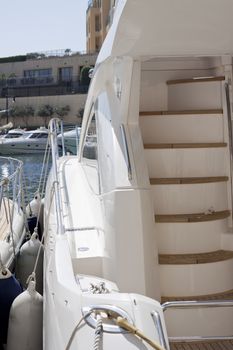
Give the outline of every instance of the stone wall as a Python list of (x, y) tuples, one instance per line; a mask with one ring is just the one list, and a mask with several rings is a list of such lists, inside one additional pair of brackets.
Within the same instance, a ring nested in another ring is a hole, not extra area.
[[(49, 104), (54, 107), (63, 107), (69, 104), (70, 110), (67, 116), (63, 117), (63, 120), (68, 123), (75, 124), (80, 123), (80, 118), (76, 117), (80, 108), (84, 108), (87, 94), (76, 94), (74, 95), (64, 95), (48, 96), (26, 97), (17, 97), (14, 103), (9, 97), (9, 109), (13, 106), (23, 106), (28, 105), (33, 106), (37, 111), (41, 105)], [(36, 115), (32, 117), (23, 117), (25, 118), (13, 117), (15, 118), (9, 116), (9, 121), (12, 121), (15, 127), (19, 126), (24, 127), (36, 127), (48, 124), (49, 118), (40, 117)], [(6, 98), (0, 98), (0, 110), (5, 109), (6, 103)], [(6, 118), (0, 115), (0, 125), (6, 124)]]

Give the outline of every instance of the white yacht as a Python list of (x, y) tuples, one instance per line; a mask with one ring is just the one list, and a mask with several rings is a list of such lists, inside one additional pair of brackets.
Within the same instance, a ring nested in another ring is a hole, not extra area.
[[(78, 155), (58, 157), (56, 137), (57, 119), (50, 123), (53, 165), (47, 185), (44, 216), (45, 224), (44, 350), (77, 349), (86, 350), (93, 349), (151, 349), (148, 341), (156, 342), (154, 349), (178, 350), (233, 349), (233, 248), (232, 213), (233, 198), (232, 181), (232, 112), (233, 0), (117, 0), (115, 6), (115, 13), (112, 25), (97, 60), (88, 94), (84, 115)], [(94, 158), (86, 153), (87, 139), (90, 134), (96, 135)], [(126, 332), (127, 326), (132, 332)]]
[(17, 129), (10, 131), (4, 136), (0, 138), (0, 155), (25, 154), (35, 154), (44, 153), (47, 145), (48, 135), (48, 129), (43, 127), (34, 130), (24, 131), (26, 130)]
[(78, 147), (80, 134), (81, 130), (81, 127), (76, 126), (76, 127), (70, 130), (68, 130), (64, 132), (62, 131), (58, 136), (58, 143), (61, 147), (62, 145), (62, 141), (64, 144), (64, 146), (66, 153), (68, 152), (72, 154), (77, 154)]
[(10, 130), (6, 133), (0, 135), (0, 140), (4, 139), (8, 139), (17, 138), (23, 136), (25, 134), (25, 130), (20, 128), (15, 128), (17, 129), (12, 129)]

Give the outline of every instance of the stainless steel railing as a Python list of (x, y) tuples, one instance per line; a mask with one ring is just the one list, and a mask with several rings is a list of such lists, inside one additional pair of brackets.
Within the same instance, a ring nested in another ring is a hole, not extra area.
[(130, 159), (128, 146), (127, 141), (126, 135), (125, 128), (123, 124), (121, 124), (120, 127), (122, 139), (123, 145), (124, 155), (127, 166), (128, 172), (128, 179), (131, 180), (132, 180), (132, 169)]
[(231, 209), (232, 215), (231, 213), (232, 220), (233, 222), (233, 151), (232, 128), (231, 109), (230, 96), (229, 85), (230, 84), (226, 83), (224, 85), (225, 90), (226, 106), (227, 113), (228, 131), (229, 143), (230, 161), (230, 171), (231, 189)]
[[(204, 308), (224, 308), (233, 307), (233, 300), (217, 300), (215, 301), (177, 301), (167, 302), (161, 305), (164, 312), (169, 309), (183, 309)], [(215, 340), (213, 339), (224, 340), (233, 339), (233, 335), (227, 336), (223, 336), (219, 335), (219, 336), (201, 336), (179, 337), (169, 337), (169, 341), (178, 342), (180, 341), (185, 342), (191, 341), (206, 340)], [(221, 322), (220, 318), (219, 321)]]
[[(61, 203), (61, 195), (59, 183), (58, 172), (58, 163), (57, 163), (59, 156), (59, 150), (57, 138), (59, 131), (59, 130), (63, 130), (62, 123), (58, 118), (52, 118), (49, 124), (49, 131), (50, 143), (52, 159), (52, 168), (53, 180), (54, 192), (56, 209), (56, 213), (58, 228), (58, 234), (64, 234), (65, 232), (63, 222)], [(64, 147), (64, 142), (62, 145), (62, 154), (66, 153), (65, 152)]]

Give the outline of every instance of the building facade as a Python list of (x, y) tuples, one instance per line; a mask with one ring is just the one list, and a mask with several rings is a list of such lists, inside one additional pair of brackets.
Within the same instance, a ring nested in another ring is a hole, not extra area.
[(115, 0), (89, 0), (88, 5), (86, 16), (86, 44), (87, 52), (91, 53), (92, 52), (97, 52), (99, 51), (104, 40), (111, 23), (115, 2)]
[[(18, 60), (10, 57), (7, 59), (0, 59), (0, 110), (4, 110), (7, 106), (10, 110), (17, 107), (22, 109), (23, 106), (32, 106), (35, 112), (34, 116), (30, 118), (30, 125), (37, 126), (43, 124), (45, 119), (39, 117), (37, 112), (45, 105), (51, 106), (56, 110), (61, 109), (66, 106), (68, 110), (67, 114), (64, 118), (71, 123), (77, 123), (77, 116), (79, 112), (84, 106), (89, 85), (89, 81), (84, 76), (84, 71), (95, 65), (97, 54), (70, 53), (66, 51), (57, 53), (57, 52), (31, 54), (27, 56), (20, 56)], [(17, 119), (17, 123), (25, 127), (25, 116), (22, 120)], [(12, 121), (11, 115), (7, 115), (8, 119)], [(0, 124), (4, 124), (1, 121), (4, 118), (1, 116)]]

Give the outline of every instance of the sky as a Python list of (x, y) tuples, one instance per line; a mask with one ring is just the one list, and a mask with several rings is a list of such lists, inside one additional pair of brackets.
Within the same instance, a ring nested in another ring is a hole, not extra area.
[(70, 49), (73, 51), (85, 51), (86, 47), (85, 39), (86, 37), (86, 10), (88, 0), (0, 0), (0, 8), (1, 12), (0, 21), (0, 57), (4, 57), (28, 53), (64, 49)]

